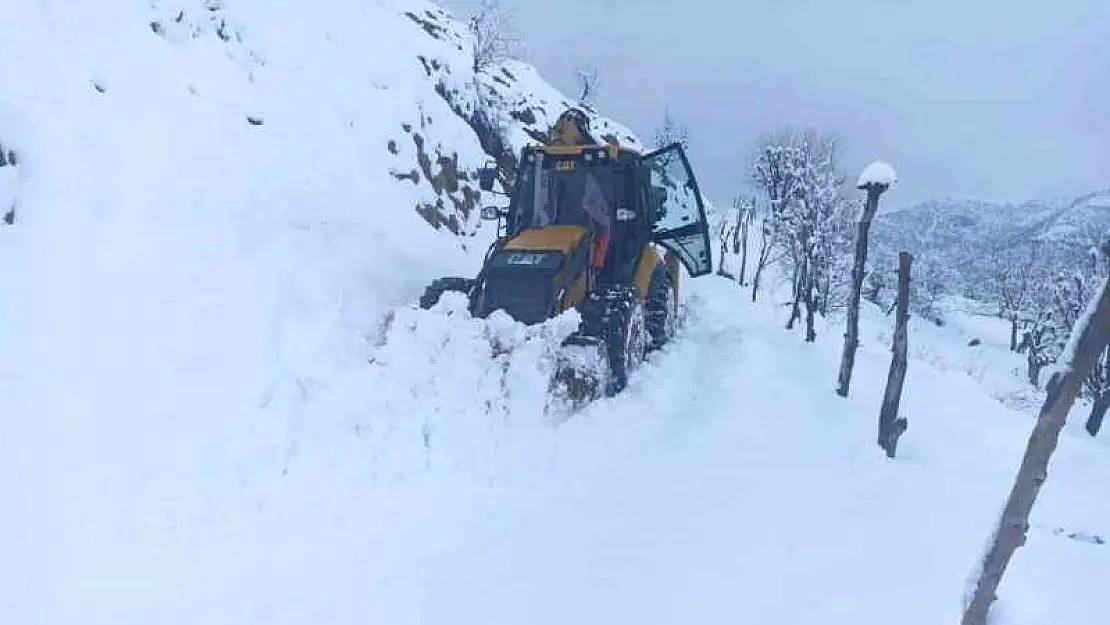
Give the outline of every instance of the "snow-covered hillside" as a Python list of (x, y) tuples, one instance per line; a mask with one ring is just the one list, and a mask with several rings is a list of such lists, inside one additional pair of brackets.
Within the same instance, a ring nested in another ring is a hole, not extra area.
[[(393, 418), (424, 424), (423, 405), (392, 406), (382, 398), (398, 383), (396, 372), (379, 377), (367, 361), (388, 312), (413, 302), (428, 281), (446, 273), (473, 274), (491, 233), (479, 225), (471, 173), (489, 157), (490, 137), (500, 137), (510, 151), (551, 122), (567, 101), (526, 65), (510, 61), (474, 75), (463, 27), (434, 5), (420, 0), (337, 0), (326, 4), (222, 0), (68, 2), (13, 1), (0, 3), (0, 140), (6, 157), (0, 172), (0, 213), (14, 206), (11, 226), (0, 224), (0, 476), (5, 513), (0, 515), (0, 623), (129, 621), (140, 612), (163, 621), (175, 600), (195, 608), (177, 614), (236, 620), (217, 604), (193, 603), (196, 584), (171, 599), (185, 577), (216, 590), (232, 579), (212, 568), (235, 566), (204, 546), (262, 529), (241, 514), (264, 504), (266, 492), (304, 478), (294, 459), (318, 453), (344, 467), (378, 453), (358, 443), (361, 434), (389, 440)], [(342, 478), (333, 473), (277, 505), (298, 507)], [(598, 118), (594, 128), (638, 147), (626, 128)], [(420, 436), (389, 447), (419, 458)], [(297, 520), (280, 534), (327, 533)], [(473, 122), (476, 109), (497, 124), (492, 135)], [(335, 439), (351, 453), (309, 443), (318, 438)], [(188, 570), (183, 556), (198, 552), (204, 569)]]
[[(35, 128), (50, 119), (79, 119), (83, 134), (68, 141), (120, 142), (148, 125), (159, 129), (142, 149), (149, 150), (174, 129), (197, 135), (189, 139), (199, 154), (176, 154), (178, 159), (214, 160), (217, 146), (225, 153), (249, 149), (262, 153), (278, 146), (288, 162), (255, 160), (253, 169), (272, 173), (274, 166), (310, 168), (321, 166), (361, 173), (374, 186), (387, 173), (411, 187), (404, 194), (428, 222), (468, 236), (476, 229), (477, 188), (470, 183), (474, 169), (488, 157), (511, 157), (522, 144), (540, 138), (561, 111), (574, 103), (542, 80), (531, 66), (509, 59), (474, 72), (469, 35), (464, 26), (433, 4), (419, 0), (342, 1), (321, 8), (238, 0), (153, 0), (149, 3), (120, 1), (56, 11), (32, 1), (5, 4), (5, 23), (12, 31), (5, 41), (26, 60), (6, 62), (0, 124), (7, 148), (35, 157), (47, 151), (46, 137)], [(628, 128), (593, 114), (596, 133), (635, 148), (643, 147)], [(53, 53), (39, 61), (33, 51), (49, 44)], [(163, 142), (161, 152), (179, 152), (185, 145)], [(179, 176), (186, 179), (194, 172), (184, 168)]]
[[(887, 317), (868, 313), (850, 401), (833, 396), (839, 330), (823, 325), (816, 345), (782, 331), (782, 309), (769, 294), (756, 306), (734, 283), (712, 276), (683, 285), (686, 323), (675, 343), (653, 355), (622, 396), (600, 402), (557, 424), (544, 409), (551, 346), (568, 319), (526, 329), (500, 315), (474, 321), (451, 296), (430, 312), (410, 305), (433, 276), (473, 273), (490, 234), (476, 219), (472, 173), (485, 159), (545, 129), (566, 102), (524, 63), (508, 62), (473, 76), (462, 26), (423, 0), (336, 0), (326, 3), (225, 0), (58, 2), (7, 0), (0, 4), (0, 142), (16, 159), (0, 170), (0, 210), (14, 205), (13, 224), (0, 226), (0, 621), (22, 625), (100, 624), (609, 623), (749, 622), (809, 625), (955, 622), (963, 587), (1007, 488), (1031, 419), (1006, 408), (957, 366), (963, 343), (942, 329), (910, 338), (915, 355), (954, 360), (911, 361), (903, 408), (911, 423), (896, 461), (888, 462), (872, 442), (887, 354)], [(1081, 437), (1063, 441), (1030, 539), (1002, 590), (1006, 625), (1101, 622), (1093, 603), (1110, 551), (1089, 536), (1110, 533), (1110, 508), (1097, 495), (1110, 476), (1104, 444)], [(596, 127), (639, 145), (620, 124), (598, 118)]]
[(1093, 243), (1110, 230), (1110, 191), (1097, 191), (1079, 197), (1027, 202), (1019, 205), (987, 202), (978, 200), (935, 200), (899, 211), (882, 214), (875, 220), (874, 244), (880, 257), (891, 259), (901, 249), (937, 264), (945, 274), (944, 278), (954, 290), (983, 295), (977, 289), (990, 282), (994, 265), (991, 261), (1008, 252), (1024, 253), (1031, 243), (1039, 243), (1042, 262), (1047, 265), (1065, 267), (1083, 261)]

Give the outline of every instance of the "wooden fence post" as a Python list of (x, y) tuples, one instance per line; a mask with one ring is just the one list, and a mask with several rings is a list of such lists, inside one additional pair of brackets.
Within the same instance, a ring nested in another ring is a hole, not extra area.
[(907, 430), (908, 420), (898, 417), (898, 413), (903, 385), (907, 367), (907, 333), (910, 275), (912, 256), (903, 250), (899, 255), (896, 325), (892, 345), (892, 359), (880, 412), (878, 438), (878, 443), (890, 458), (894, 458), (899, 437)]
[(838, 379), (837, 394), (842, 397), (848, 397), (851, 378), (859, 342), (859, 316), (861, 296), (868, 251), (869, 230), (878, 208), (880, 195), (886, 190), (887, 186), (869, 182), (865, 187), (867, 192), (866, 202), (857, 229), (854, 263), (852, 273), (852, 284), (848, 302), (847, 323)]
[(1030, 437), (1012, 488), (993, 535), (989, 549), (982, 561), (974, 593), (967, 601), (961, 624), (966, 625), (986, 625), (989, 611), (1009, 562), (1016, 550), (1026, 542), (1030, 514), (1040, 490), (1047, 478), (1047, 468), (1070, 410), (1085, 378), (1093, 367), (1095, 361), (1110, 341), (1110, 290), (1105, 279), (1098, 294), (1089, 302), (1083, 315), (1076, 324), (1056, 368), (1059, 372), (1051, 377), (1047, 385), (1048, 392)]

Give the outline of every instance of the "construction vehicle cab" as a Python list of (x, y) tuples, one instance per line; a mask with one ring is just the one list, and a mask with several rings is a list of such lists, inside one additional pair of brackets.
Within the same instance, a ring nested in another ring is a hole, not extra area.
[[(602, 350), (610, 374), (609, 393), (621, 390), (647, 349), (660, 347), (670, 339), (677, 323), (680, 264), (692, 278), (710, 273), (711, 263), (708, 229), (699, 190), (680, 144), (675, 144), (645, 155), (609, 142), (599, 143), (589, 134), (587, 117), (573, 108), (560, 116), (545, 144), (525, 147), (521, 152), (506, 209), (483, 208), (483, 218), (499, 220), (498, 234), (476, 279), (446, 278), (432, 282), (420, 303), (430, 308), (445, 290), (467, 292), (472, 313), (481, 317), (500, 309), (522, 323), (539, 323), (574, 307), (582, 316), (581, 330), (569, 340), (572, 345), (595, 346)], [(498, 170), (488, 167), (479, 172), (479, 188), (491, 192)]]

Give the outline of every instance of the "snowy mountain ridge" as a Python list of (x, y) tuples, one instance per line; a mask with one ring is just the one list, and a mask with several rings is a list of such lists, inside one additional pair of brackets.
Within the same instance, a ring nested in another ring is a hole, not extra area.
[(902, 249), (935, 263), (944, 270), (953, 290), (981, 296), (975, 287), (986, 283), (993, 266), (992, 260), (1006, 252), (1026, 253), (1033, 243), (1039, 244), (1044, 265), (1056, 267), (1073, 266), (1086, 258), (1090, 249), (1110, 230), (1110, 190), (1102, 190), (1072, 198), (1061, 198), (1012, 204), (969, 199), (940, 199), (923, 203), (903, 210), (881, 213), (876, 219), (873, 234), (877, 252), (888, 259)]

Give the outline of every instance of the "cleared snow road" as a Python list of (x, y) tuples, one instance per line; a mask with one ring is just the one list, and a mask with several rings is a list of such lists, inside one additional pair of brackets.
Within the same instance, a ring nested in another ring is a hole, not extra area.
[[(690, 317), (681, 338), (647, 364), (623, 396), (598, 403), (565, 424), (527, 460), (476, 495), (471, 508), (451, 527), (451, 537), (414, 567), (421, 572), (408, 581), (411, 614), (422, 623), (654, 623), (931, 624), (958, 621), (963, 586), (1008, 483), (1010, 463), (1019, 457), (1025, 427), (963, 378), (925, 370), (912, 377), (904, 403), (912, 424), (897, 462), (888, 462), (872, 441), (888, 356), (880, 348), (862, 352), (852, 400), (838, 399), (832, 391), (836, 368), (834, 330), (822, 328), (825, 342), (807, 346), (796, 333), (783, 332), (778, 314), (748, 303), (746, 293), (714, 277), (691, 286)], [(1016, 572), (1011, 594), (1033, 602), (1020, 588), (1035, 581)], [(1042, 602), (1022, 607), (1022, 612), (1035, 615)]]

